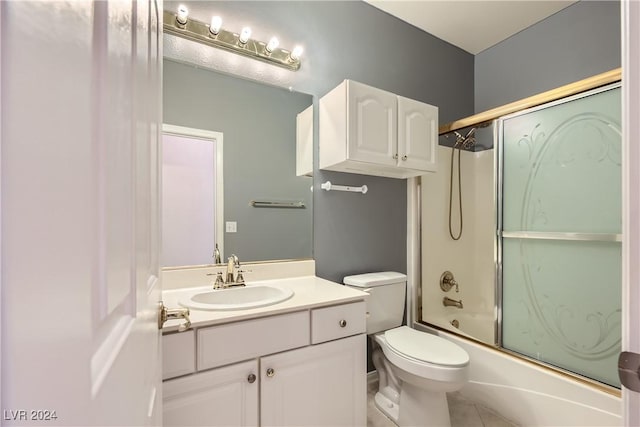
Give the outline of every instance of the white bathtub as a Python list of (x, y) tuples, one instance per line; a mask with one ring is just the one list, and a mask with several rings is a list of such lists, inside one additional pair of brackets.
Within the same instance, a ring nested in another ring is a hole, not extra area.
[(622, 426), (622, 402), (620, 397), (592, 386), (518, 358), (446, 332), (437, 330), (417, 323), (414, 328), (435, 333), (461, 346), (470, 356), (469, 382), (460, 392), (464, 397), (482, 404), (492, 409), (516, 423), (525, 426)]

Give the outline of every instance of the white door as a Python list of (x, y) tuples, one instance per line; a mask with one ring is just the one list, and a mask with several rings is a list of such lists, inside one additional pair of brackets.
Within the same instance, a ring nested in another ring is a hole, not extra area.
[[(623, 95), (623, 201), (623, 306), (622, 320), (623, 324), (622, 351), (640, 354), (640, 262), (640, 191), (640, 121), (640, 2), (632, 0), (625, 0), (621, 2), (622, 12), (622, 55), (623, 77), (622, 85)], [(636, 373), (628, 385), (621, 376), (623, 384), (622, 391), (624, 407), (623, 413), (626, 426), (640, 426), (640, 382), (638, 376), (638, 365), (633, 367)], [(634, 387), (635, 391), (631, 390), (627, 385)]]
[(2, 52), (2, 284), (3, 290), (2, 401), (5, 425), (161, 425), (160, 338), (157, 323), (157, 307), (160, 296), (158, 253), (159, 127), (161, 112), (161, 10), (155, 1), (1, 2)]
[(256, 359), (164, 382), (163, 417), (165, 427), (174, 426), (178, 427), (187, 426), (226, 426), (243, 427), (258, 426), (258, 363)]
[(348, 159), (383, 165), (395, 166), (397, 162), (397, 116), (396, 95), (385, 91), (352, 81), (348, 81), (347, 95), (348, 99)]
[(260, 378), (261, 384), (261, 426), (366, 426), (366, 335), (358, 335), (352, 337), (290, 351), (262, 358)]
[(437, 167), (438, 127), (438, 108), (428, 104), (398, 96), (398, 149), (399, 163), (401, 167), (424, 171), (435, 171)]

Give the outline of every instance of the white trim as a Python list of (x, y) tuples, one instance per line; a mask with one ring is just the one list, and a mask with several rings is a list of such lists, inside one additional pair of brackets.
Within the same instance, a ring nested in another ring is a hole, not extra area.
[(216, 188), (215, 213), (216, 219), (215, 230), (217, 243), (221, 254), (224, 254), (224, 182), (223, 143), (223, 133), (221, 132), (171, 125), (162, 123), (162, 133), (167, 134), (197, 138), (215, 141), (216, 155), (215, 175)]
[[(622, 99), (623, 157), (622, 190), (623, 199), (622, 286), (622, 351), (640, 352), (640, 331), (637, 326), (640, 322), (640, 265), (638, 261), (640, 257), (640, 133), (640, 122), (640, 2), (633, 0), (622, 0), (621, 5), (622, 49)], [(640, 425), (640, 394), (622, 387), (624, 424), (628, 426)]]
[(408, 326), (413, 327), (414, 323), (419, 320), (417, 317), (417, 309), (419, 300), (421, 281), (421, 259), (420, 255), (421, 251), (421, 245), (420, 190), (419, 178), (416, 177), (407, 179), (407, 281), (406, 304), (406, 321)]
[[(2, 253), (1, 249), (2, 245), (2, 228), (0, 227), (0, 384), (2, 384), (2, 360), (3, 358), (2, 347), (2, 307)], [(0, 153), (2, 152), (2, 103), (1, 66), (0, 67)], [(2, 206), (1, 202), (2, 196), (1, 190), (2, 174), (2, 169), (0, 165), (0, 225), (2, 224)], [(0, 65), (2, 62), (2, 48), (1, 31), (0, 34)], [(2, 397), (2, 387), (0, 387), (0, 407), (4, 408)], [(2, 13), (3, 5), (0, 3), (0, 24), (2, 21)], [(0, 419), (0, 427), (3, 423), (1, 417)], [(0, 155), (0, 164), (1, 166), (1, 155)]]

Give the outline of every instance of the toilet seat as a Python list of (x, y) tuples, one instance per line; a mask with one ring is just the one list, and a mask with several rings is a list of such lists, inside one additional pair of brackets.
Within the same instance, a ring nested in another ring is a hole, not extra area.
[[(441, 382), (458, 383), (467, 381), (469, 356), (462, 348), (439, 337), (411, 329), (406, 326), (402, 326), (375, 335), (375, 340), (380, 346), (388, 361), (397, 368), (419, 377)], [(429, 345), (439, 349), (435, 354), (434, 360), (443, 364), (422, 360), (429, 358)], [(447, 362), (445, 358), (446, 354), (443, 350), (451, 350), (451, 360), (453, 364)], [(391, 345), (387, 338), (388, 334), (397, 347)], [(418, 350), (413, 347), (428, 347)], [(439, 340), (446, 341), (443, 345)], [(405, 329), (412, 331), (408, 333)]]
[(467, 353), (457, 345), (440, 337), (413, 329), (406, 326), (402, 326), (384, 332), (386, 341), (391, 348), (397, 352), (410, 358), (415, 360), (445, 367), (459, 367), (466, 366), (469, 362), (469, 357)]

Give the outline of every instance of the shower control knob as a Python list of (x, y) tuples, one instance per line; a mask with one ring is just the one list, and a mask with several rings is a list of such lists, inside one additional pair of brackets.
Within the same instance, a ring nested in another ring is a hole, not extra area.
[(346, 327), (347, 323), (347, 321), (343, 319), (339, 321), (339, 326), (343, 328)]
[(454, 287), (456, 292), (459, 292), (459, 287), (458, 283), (454, 278), (453, 274), (449, 271), (445, 271), (441, 276), (440, 281), (440, 287), (443, 291), (448, 292)]
[(248, 376), (247, 381), (250, 383), (254, 383), (256, 380), (256, 375), (252, 373)]

